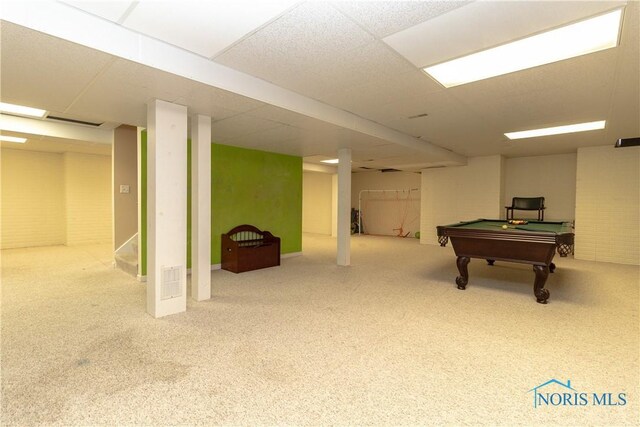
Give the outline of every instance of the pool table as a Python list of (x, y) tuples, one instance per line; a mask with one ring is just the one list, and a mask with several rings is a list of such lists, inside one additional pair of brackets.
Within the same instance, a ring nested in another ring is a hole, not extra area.
[(572, 252), (574, 241), (573, 224), (569, 222), (529, 221), (525, 224), (516, 225), (504, 220), (477, 219), (472, 221), (467, 221), (437, 227), (437, 235), (440, 246), (445, 246), (450, 239), (457, 258), (457, 267), (460, 274), (456, 279), (458, 289), (464, 290), (468, 282), (468, 271), (467, 266), (472, 258), (479, 258), (486, 259), (489, 265), (493, 265), (496, 260), (521, 263), (532, 264), (535, 273), (534, 292), (538, 303), (546, 304), (550, 294), (544, 287), (549, 274), (554, 272), (555, 265), (552, 261), (556, 251), (563, 257)]

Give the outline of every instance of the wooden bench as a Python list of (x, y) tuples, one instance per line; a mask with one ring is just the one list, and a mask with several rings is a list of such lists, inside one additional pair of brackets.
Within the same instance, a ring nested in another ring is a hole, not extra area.
[(262, 231), (251, 225), (244, 224), (233, 228), (227, 233), (221, 235), (221, 243), (222, 247), (221, 258), (221, 268), (236, 273), (248, 271), (280, 265), (280, 238), (274, 236), (268, 231)]
[(514, 219), (514, 210), (537, 211), (538, 215), (538, 221), (544, 221), (544, 211), (545, 207), (544, 205), (545, 197), (512, 197), (512, 206), (506, 206), (506, 220), (510, 220)]

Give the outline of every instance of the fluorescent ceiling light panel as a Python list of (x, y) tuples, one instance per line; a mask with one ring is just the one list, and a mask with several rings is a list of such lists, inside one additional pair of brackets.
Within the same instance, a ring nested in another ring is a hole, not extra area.
[(8, 142), (21, 143), (25, 143), (27, 139), (26, 138), (18, 137), (14, 137), (10, 136), (0, 135), (0, 141)]
[(0, 102), (0, 111), (2, 112), (24, 116), (28, 116), (37, 117), (41, 118), (45, 116), (46, 110), (39, 109), (35, 108), (12, 104)]
[(510, 140), (536, 137), (553, 135), (570, 133), (594, 130), (603, 129), (605, 128), (606, 121), (602, 120), (603, 121), (597, 121), (585, 123), (566, 125), (546, 128), (523, 131), (504, 133)]
[(422, 69), (447, 88), (563, 60), (615, 47), (618, 43), (622, 13), (622, 9), (618, 9), (612, 12), (520, 40), (456, 59), (436, 65)]
[(339, 159), (331, 159), (329, 160), (322, 160), (321, 162), (329, 164), (337, 164), (339, 163)]

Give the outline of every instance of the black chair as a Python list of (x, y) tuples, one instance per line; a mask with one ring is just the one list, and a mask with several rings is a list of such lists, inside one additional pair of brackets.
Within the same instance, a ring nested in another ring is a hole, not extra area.
[(513, 215), (515, 210), (538, 211), (538, 221), (544, 221), (544, 210), (545, 208), (544, 203), (545, 197), (513, 197), (511, 206), (506, 206), (506, 219), (509, 220), (515, 219)]

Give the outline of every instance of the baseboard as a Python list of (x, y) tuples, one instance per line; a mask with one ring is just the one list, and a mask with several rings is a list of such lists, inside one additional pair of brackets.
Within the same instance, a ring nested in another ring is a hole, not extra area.
[[(284, 254), (281, 255), (281, 259), (294, 257), (303, 255), (302, 254), (302, 252), (296, 252), (292, 253)], [(211, 267), (211, 271), (220, 270), (221, 268), (221, 264), (212, 264)], [(137, 275), (137, 277), (138, 281), (142, 282), (146, 282), (147, 280), (147, 276), (145, 275), (146, 276)], [(187, 274), (190, 275), (191, 273), (191, 268), (187, 269)]]
[(303, 252), (301, 251), (299, 252), (294, 252), (285, 254), (281, 254), (281, 259), (290, 258), (299, 256), (303, 255)]

